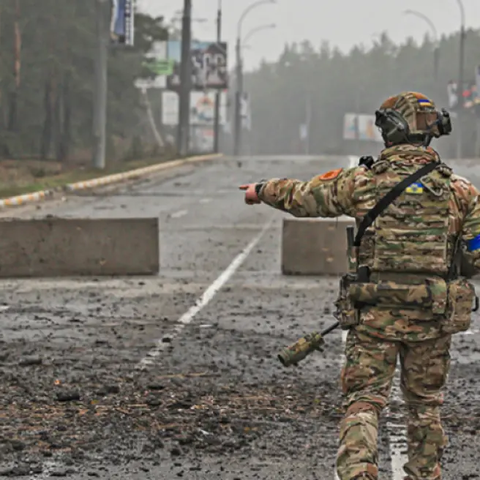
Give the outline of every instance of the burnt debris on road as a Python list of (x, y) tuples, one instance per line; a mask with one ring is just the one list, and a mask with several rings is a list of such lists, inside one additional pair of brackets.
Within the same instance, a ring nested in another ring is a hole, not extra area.
[[(236, 186), (245, 181), (274, 176), (293, 176), (304, 179), (348, 164), (348, 158), (245, 158), (240, 169), (235, 162), (214, 162), (199, 167), (187, 166), (151, 180), (100, 195), (92, 193), (17, 211), (18, 218), (44, 218), (48, 215), (64, 218), (158, 218), (160, 267), (159, 274), (133, 277), (75, 277), (2, 280), (0, 355), (0, 476), (42, 479), (53, 477), (82, 478), (159, 479), (333, 479), (338, 423), (342, 410), (339, 380), (343, 346), (342, 331), (332, 332), (322, 354), (313, 354), (298, 367), (283, 368), (276, 358), (280, 349), (306, 333), (330, 325), (338, 280), (336, 276), (284, 276), (281, 271), (282, 214), (274, 215), (267, 209), (246, 209)], [(444, 419), (452, 440), (445, 459), (445, 480), (476, 477), (480, 404), (476, 380), (479, 374), (480, 338), (476, 316), (472, 330), (455, 338), (452, 372), (446, 396)], [(392, 479), (392, 457), (403, 448), (401, 435), (392, 431), (404, 416), (400, 401), (394, 396), (380, 438), (380, 474)]]

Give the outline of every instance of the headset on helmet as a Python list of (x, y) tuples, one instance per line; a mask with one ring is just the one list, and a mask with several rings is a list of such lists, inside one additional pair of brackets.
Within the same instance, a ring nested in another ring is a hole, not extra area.
[(435, 110), (436, 120), (431, 124), (427, 125), (427, 129), (425, 132), (412, 134), (408, 123), (400, 113), (392, 108), (383, 108), (375, 112), (376, 118), (375, 125), (380, 128), (384, 140), (386, 144), (419, 143), (429, 144), (432, 138), (439, 138), (440, 136), (449, 135), (452, 131), (452, 127), (450, 115), (445, 109)]

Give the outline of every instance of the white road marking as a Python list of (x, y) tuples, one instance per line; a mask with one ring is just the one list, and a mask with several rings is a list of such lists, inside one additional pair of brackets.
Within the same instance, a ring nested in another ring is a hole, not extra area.
[(199, 203), (204, 204), (210, 203), (213, 200), (209, 198), (202, 198), (204, 199), (200, 199)]
[[(405, 426), (395, 423), (387, 422), (387, 427), (389, 442), (391, 461), (392, 475), (392, 480), (403, 480), (405, 473), (402, 466), (408, 461), (408, 457), (405, 452), (407, 451), (407, 434)], [(396, 374), (392, 386), (392, 396), (394, 400), (400, 400), (399, 378)], [(348, 331), (342, 331), (342, 341), (344, 345), (348, 334)], [(384, 411), (384, 415), (389, 415), (390, 413), (388, 408)], [(335, 470), (335, 480), (340, 480), (336, 472)]]
[(181, 210), (179, 211), (174, 213), (169, 216), (172, 218), (176, 218), (174, 219), (180, 218), (184, 216), (188, 213), (188, 210)]
[[(342, 344), (344, 348), (345, 346), (348, 334), (348, 330), (342, 330)], [(340, 359), (340, 363), (342, 364), (342, 369), (345, 360), (345, 356), (343, 352)], [(340, 480), (335, 467), (334, 478), (334, 480)]]
[[(387, 422), (387, 429), (389, 437), (389, 445), (391, 458), (392, 476), (392, 480), (403, 480), (405, 473), (402, 467), (408, 462), (407, 449), (407, 433), (405, 425), (395, 424), (391, 422)], [(392, 395), (393, 399), (400, 400), (399, 376), (395, 375), (392, 387)], [(391, 413), (387, 407), (386, 414)]]
[(157, 340), (155, 347), (151, 349), (148, 353), (139, 363), (136, 367), (142, 369), (154, 363), (156, 359), (170, 342), (174, 338), (181, 333), (185, 326), (191, 323), (195, 316), (213, 299), (215, 295), (232, 276), (249, 255), (274, 221), (271, 219), (264, 227), (261, 231), (231, 263), (227, 268), (207, 289), (192, 307), (178, 320), (178, 324), (171, 333)]
[(464, 332), (459, 332), (459, 335), (473, 335), (479, 333), (479, 330), (473, 329), (475, 330), (470, 329)]

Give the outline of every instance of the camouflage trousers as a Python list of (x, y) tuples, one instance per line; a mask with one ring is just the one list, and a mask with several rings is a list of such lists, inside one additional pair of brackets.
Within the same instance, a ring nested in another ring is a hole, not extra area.
[(337, 456), (337, 472), (340, 480), (350, 480), (363, 473), (368, 473), (367, 478), (377, 479), (378, 471), (378, 456), (377, 445), (379, 416), (382, 410), (387, 405), (398, 357), (401, 363), (401, 388), (408, 411), (407, 429), (408, 461), (404, 468), (410, 480), (426, 479), (437, 480), (441, 478), (440, 462), (443, 450), (447, 443), (440, 417), (440, 405), (444, 402), (441, 390), (445, 383), (450, 366), (450, 351), (451, 335), (415, 343), (386, 340), (360, 333), (353, 329), (349, 333), (346, 346), (346, 359), (342, 374), (342, 386), (346, 399), (346, 413), (340, 425), (340, 444)]

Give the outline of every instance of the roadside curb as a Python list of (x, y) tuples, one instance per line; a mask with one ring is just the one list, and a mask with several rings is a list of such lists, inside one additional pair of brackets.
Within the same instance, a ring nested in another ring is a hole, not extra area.
[(23, 205), (29, 203), (38, 202), (54, 195), (54, 190), (45, 190), (42, 191), (21, 195), (3, 199), (0, 199), (0, 208), (10, 207)]
[(115, 183), (119, 183), (126, 180), (136, 179), (152, 173), (192, 163), (222, 158), (224, 154), (207, 155), (191, 157), (152, 165), (116, 174), (113, 174), (89, 180), (68, 184), (62, 187), (6, 198), (0, 200), (0, 209), (28, 204), (31, 203), (39, 202), (55, 195), (54, 194), (62, 191), (66, 193), (98, 187)]

